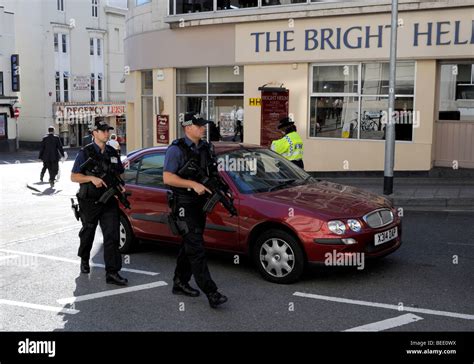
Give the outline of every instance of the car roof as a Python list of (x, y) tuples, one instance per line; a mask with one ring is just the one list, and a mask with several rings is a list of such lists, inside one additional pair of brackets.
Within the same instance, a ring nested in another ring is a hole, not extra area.
[[(216, 154), (220, 154), (225, 153), (236, 150), (243, 149), (250, 149), (263, 148), (262, 146), (254, 144), (243, 143), (227, 142), (211, 142), (214, 146)], [(144, 148), (135, 150), (127, 154), (127, 159), (137, 155), (145, 153), (163, 151), (167, 150), (168, 146), (156, 146), (152, 147)]]

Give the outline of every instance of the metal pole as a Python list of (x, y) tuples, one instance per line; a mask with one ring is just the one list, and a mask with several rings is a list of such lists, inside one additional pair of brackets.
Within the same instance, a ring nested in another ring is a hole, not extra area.
[(385, 137), (385, 152), (384, 175), (384, 194), (389, 195), (393, 193), (393, 177), (395, 148), (395, 125), (393, 117), (395, 102), (396, 64), (398, 15), (398, 0), (392, 0), (391, 23), (390, 61), (389, 97), (388, 118), (388, 123), (386, 124)]

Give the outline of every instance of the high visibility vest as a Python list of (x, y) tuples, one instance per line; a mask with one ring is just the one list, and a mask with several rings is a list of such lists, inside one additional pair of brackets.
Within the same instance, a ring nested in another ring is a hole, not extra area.
[(294, 131), (277, 140), (273, 141), (271, 145), (271, 150), (272, 150), (286, 158), (286, 159), (291, 161), (296, 160), (301, 160), (303, 157), (303, 143), (301, 138), (297, 132)]

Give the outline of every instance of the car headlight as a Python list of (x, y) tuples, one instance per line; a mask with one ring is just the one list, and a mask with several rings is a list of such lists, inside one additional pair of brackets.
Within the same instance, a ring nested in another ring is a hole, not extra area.
[(347, 222), (348, 225), (351, 230), (355, 232), (360, 232), (362, 228), (361, 223), (356, 219), (348, 219)]
[(345, 225), (342, 221), (338, 220), (328, 221), (328, 227), (330, 231), (338, 235), (340, 235), (344, 234), (346, 230), (346, 226)]

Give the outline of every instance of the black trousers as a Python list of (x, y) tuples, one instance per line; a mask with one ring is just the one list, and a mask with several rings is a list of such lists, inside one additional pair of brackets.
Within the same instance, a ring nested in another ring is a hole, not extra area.
[(105, 268), (107, 272), (114, 273), (120, 271), (122, 264), (122, 258), (119, 249), (119, 209), (117, 200), (113, 197), (105, 204), (97, 204), (92, 200), (86, 200), (78, 198), (79, 205), (80, 209), (81, 219), (83, 226), (79, 232), (80, 242), (78, 253), (79, 257), (89, 260), (97, 226), (99, 223), (103, 234), (104, 242), (104, 254)]
[(183, 235), (183, 241), (178, 255), (175, 273), (175, 279), (177, 278), (184, 283), (188, 283), (193, 275), (199, 288), (206, 294), (217, 291), (217, 287), (215, 283), (212, 279), (208, 267), (205, 252), (203, 234), (205, 226), (206, 214), (202, 211), (205, 201), (200, 199), (192, 203), (181, 203), (177, 197), (176, 210), (176, 215), (179, 220), (185, 222), (189, 231)]
[(292, 162), (299, 167), (303, 169), (304, 169), (304, 164), (302, 159), (298, 160), (294, 160), (290, 161)]
[(58, 173), (59, 169), (59, 161), (43, 161), (43, 167), (40, 175), (42, 179), (44, 175), (46, 171), (47, 170), (48, 170), (49, 176), (49, 181), (54, 181)]

